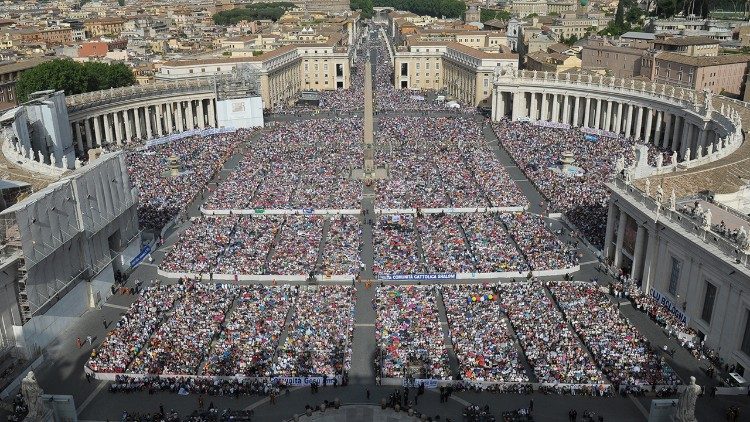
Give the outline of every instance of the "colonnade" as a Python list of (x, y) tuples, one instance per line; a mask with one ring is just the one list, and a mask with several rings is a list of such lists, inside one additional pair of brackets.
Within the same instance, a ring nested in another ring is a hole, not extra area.
[[(645, 143), (650, 143), (660, 148), (677, 152), (679, 160), (699, 158), (721, 148), (724, 144), (726, 135), (717, 131), (709, 117), (696, 115), (684, 110), (660, 109), (651, 104), (646, 104), (632, 100), (624, 101), (618, 98), (606, 98), (593, 94), (584, 95), (538, 91), (523, 91), (519, 92), (500, 92), (494, 99), (494, 105), (497, 110), (495, 118), (508, 117), (514, 120), (545, 121), (564, 124), (576, 127), (584, 127), (609, 132)], [(685, 156), (689, 147), (689, 157)]]
[(131, 107), (112, 110), (71, 121), (76, 149), (82, 153), (89, 149), (109, 145), (121, 145), (135, 139), (151, 139), (178, 132), (199, 128), (216, 127), (216, 98), (204, 98), (161, 102), (141, 105), (135, 104)]
[[(643, 281), (643, 290), (647, 292), (653, 279), (653, 275), (658, 249), (658, 237), (654, 225), (650, 225), (646, 222), (639, 222), (627, 214), (615, 201), (610, 201), (609, 206), (603, 254), (604, 260), (611, 263), (617, 268), (622, 268), (627, 254), (630, 261), (630, 277)], [(632, 251), (626, 253), (624, 242), (629, 225), (631, 229), (635, 225), (636, 236)]]

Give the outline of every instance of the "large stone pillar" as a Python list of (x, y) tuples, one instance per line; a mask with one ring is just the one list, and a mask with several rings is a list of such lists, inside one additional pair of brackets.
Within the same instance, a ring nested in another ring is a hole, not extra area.
[(86, 150), (83, 143), (80, 126), (80, 122), (77, 121), (72, 123), (74, 135), (76, 142), (77, 147), (80, 152), (80, 153), (85, 154)]
[(193, 104), (192, 100), (188, 100), (186, 109), (187, 115), (188, 130), (192, 130), (195, 129), (195, 120), (194, 115)]
[(92, 132), (92, 123), (91, 118), (85, 118), (84, 121), (84, 125), (86, 137), (86, 141), (87, 145), (85, 150), (83, 151), (84, 153), (89, 149), (95, 148), (94, 147), (95, 143), (94, 142)]
[(648, 229), (648, 240), (645, 254), (643, 270), (641, 278), (642, 282), (642, 291), (648, 294), (653, 281), (658, 250), (658, 223), (654, 229)]
[(140, 115), (140, 107), (136, 107), (133, 109), (135, 126), (136, 137), (139, 139), (143, 139), (143, 135), (141, 122)]
[(155, 127), (156, 131), (156, 137), (162, 136), (165, 133), (163, 129), (163, 124), (162, 120), (163, 116), (162, 104), (158, 104), (154, 106), (155, 108), (155, 119), (156, 123)]
[(552, 114), (551, 121), (556, 122), (560, 122), (560, 110), (559, 97), (556, 93), (551, 95), (552, 105)]
[(113, 139), (110, 115), (109, 113), (103, 115), (104, 130), (104, 134), (105, 142), (102, 143), (102, 145), (107, 144), (111, 144)]
[(511, 120), (514, 121), (518, 120), (520, 116), (520, 105), (519, 96), (523, 94), (516, 92), (511, 92), (510, 95), (512, 95), (512, 103)]
[(646, 123), (644, 139), (645, 143), (647, 144), (651, 142), (651, 134), (652, 128), (653, 114), (651, 110), (647, 110), (646, 113)]
[(674, 121), (674, 126), (672, 134), (672, 141), (671, 150), (679, 154), (679, 150), (681, 146), (681, 135), (684, 135), (683, 131), (684, 127), (683, 124), (684, 120), (683, 116), (673, 115)]
[(101, 127), (101, 116), (95, 116), (93, 117), (94, 129), (94, 134), (96, 141), (97, 146), (102, 146), (103, 144), (102, 140)]
[(631, 130), (633, 126), (633, 104), (628, 103), (630, 104), (627, 104), (628, 109), (627, 116), (625, 122), (625, 137), (628, 138), (632, 138), (632, 130)]
[(569, 98), (570, 98), (567, 94), (562, 96), (562, 105), (563, 123), (566, 124), (570, 124), (570, 105)]
[(594, 109), (595, 111), (594, 126), (595, 129), (601, 129), (600, 124), (601, 117), (602, 101), (601, 99), (595, 99), (595, 103)]
[(645, 227), (641, 224), (639, 224), (637, 230), (634, 253), (633, 258), (633, 263), (631, 272), (631, 276), (637, 279), (641, 279), (642, 275), (642, 267), (643, 261), (642, 256), (644, 251), (646, 231)]
[(617, 213), (616, 205), (610, 200), (607, 219), (607, 223), (605, 235), (605, 240), (603, 250), (603, 258), (607, 261), (611, 259), (614, 248), (612, 243), (614, 238), (615, 223), (616, 211)]
[(114, 122), (115, 136), (115, 140), (117, 144), (118, 145), (122, 145), (122, 128), (120, 118), (120, 113), (121, 112), (117, 111), (113, 113)]
[(577, 127), (579, 126), (579, 122), (580, 102), (580, 97), (575, 95), (574, 100), (573, 125), (571, 126)]
[(612, 108), (612, 101), (606, 101), (605, 107), (604, 122), (604, 130), (609, 131), (611, 131), (611, 127), (612, 115), (613, 112)]
[(691, 145), (692, 133), (692, 129), (693, 125), (689, 121), (688, 119), (684, 118), (682, 137), (682, 141), (680, 145), (680, 148), (678, 156), (679, 159), (682, 160), (687, 149)]
[(529, 93), (530, 97), (529, 118), (530, 121), (534, 121), (538, 120), (537, 105), (537, 97), (536, 99), (537, 94), (535, 92), (531, 92)]
[(547, 94), (543, 92), (541, 94), (541, 114), (539, 120), (544, 121), (550, 121), (549, 112), (549, 105), (548, 94)]
[(622, 262), (623, 248), (623, 244), (626, 225), (627, 218), (627, 214), (620, 208), (618, 227), (617, 237), (615, 251), (614, 266), (619, 269)]
[[(208, 106), (209, 125), (212, 127), (217, 127), (218, 123), (216, 117), (216, 113), (215, 106), (216, 108), (216, 103), (214, 99), (210, 99)], [(505, 98), (502, 92), (499, 97), (500, 105), (500, 109), (499, 107), (500, 112), (499, 117), (501, 118), (505, 117)]]
[(671, 113), (664, 112), (664, 124), (663, 135), (661, 141), (661, 145), (662, 149), (666, 149), (669, 147), (672, 135), (673, 127), (673, 121), (674, 119)]
[(146, 106), (145, 108), (144, 106), (144, 119), (146, 136), (149, 140), (153, 138), (152, 125), (152, 117), (151, 108), (150, 106)]
[(198, 110), (197, 111), (198, 124), (199, 128), (204, 129), (205, 127), (205, 123), (206, 119), (204, 109), (203, 99), (201, 99), (197, 101)]
[(662, 124), (663, 117), (664, 111), (656, 111), (656, 122), (655, 126), (653, 143), (658, 148), (661, 144), (661, 138), (663, 133)]
[(637, 115), (635, 129), (635, 134), (633, 138), (633, 139), (637, 140), (642, 139), (642, 130), (643, 112), (644, 108), (641, 106), (639, 106), (637, 111)]
[[(706, 155), (705, 150), (708, 131), (707, 126), (704, 122), (704, 128), (700, 129), (699, 127), (700, 132), (698, 138), (698, 147), (701, 152), (701, 156)], [(696, 150), (696, 157), (698, 156)]]
[(614, 132), (618, 134), (622, 133), (622, 123), (623, 117), (622, 115), (623, 103), (618, 101), (617, 106), (616, 116), (615, 123)]
[(590, 121), (591, 99), (588, 97), (586, 97), (584, 107), (585, 107), (584, 112), (584, 121), (582, 127), (590, 127)]
[(124, 122), (126, 143), (132, 142), (133, 134), (132, 121), (130, 117), (130, 110), (124, 110), (123, 112)]

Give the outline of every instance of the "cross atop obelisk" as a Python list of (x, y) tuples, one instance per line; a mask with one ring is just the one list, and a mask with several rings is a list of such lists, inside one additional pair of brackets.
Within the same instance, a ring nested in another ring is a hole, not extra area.
[(387, 172), (385, 168), (376, 168), (374, 162), (374, 120), (373, 99), (372, 76), (372, 65), (369, 56), (365, 63), (364, 76), (364, 111), (363, 122), (364, 136), (363, 141), (364, 157), (364, 161), (362, 169), (356, 169), (353, 175), (356, 178), (360, 178), (365, 180), (382, 179), (386, 177)]

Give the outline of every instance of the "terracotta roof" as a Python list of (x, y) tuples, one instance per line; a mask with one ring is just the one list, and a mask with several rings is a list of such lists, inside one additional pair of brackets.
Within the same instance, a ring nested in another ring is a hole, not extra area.
[(479, 59), (518, 59), (518, 54), (512, 53), (491, 53), (483, 51), (463, 45), (459, 43), (453, 42), (449, 42), (445, 44), (452, 49)]
[(51, 60), (51, 57), (39, 57), (26, 60), (18, 61), (10, 63), (0, 63), (0, 74), (10, 73), (16, 71), (28, 69), (33, 67), (44, 62)]
[(296, 45), (289, 45), (287, 46), (283, 46), (258, 56), (248, 57), (227, 57), (191, 60), (176, 60), (165, 62), (162, 66), (190, 66), (201, 65), (224, 64), (252, 62), (261, 62), (270, 59), (298, 48)]
[(718, 66), (737, 63), (750, 62), (750, 55), (744, 54), (733, 54), (717, 56), (700, 56), (698, 57), (668, 52), (658, 52), (655, 56), (656, 59), (697, 67), (701, 67)]

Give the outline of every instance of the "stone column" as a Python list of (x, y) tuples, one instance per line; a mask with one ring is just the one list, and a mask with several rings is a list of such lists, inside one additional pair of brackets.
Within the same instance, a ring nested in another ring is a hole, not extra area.
[(110, 115), (108, 113), (103, 115), (104, 131), (104, 136), (106, 143), (107, 144), (111, 144), (113, 139)]
[(559, 97), (556, 93), (551, 95), (552, 103), (552, 116), (551, 121), (556, 122), (560, 122), (560, 110)]
[(645, 253), (644, 264), (641, 280), (642, 280), (642, 288), (643, 292), (648, 294), (654, 277), (655, 266), (658, 250), (658, 237), (656, 233), (658, 230), (658, 225), (653, 230), (648, 228), (648, 239), (646, 251)]
[(120, 112), (118, 111), (113, 113), (114, 120), (115, 138), (117, 145), (122, 145), (122, 129), (120, 116)]
[(187, 101), (187, 106), (186, 110), (187, 114), (188, 130), (192, 130), (195, 129), (195, 121), (192, 100), (188, 100), (190, 101)]
[(152, 129), (152, 116), (150, 108), (150, 106), (146, 106), (143, 108), (144, 112), (144, 118), (146, 138), (150, 140), (153, 136)]
[(639, 223), (637, 230), (634, 253), (633, 258), (633, 263), (631, 273), (631, 277), (635, 277), (637, 279), (641, 279), (642, 271), (641, 267), (643, 262), (642, 256), (644, 247), (646, 231), (645, 227)]
[(648, 144), (651, 142), (651, 135), (653, 118), (653, 114), (651, 110), (646, 111), (646, 123), (644, 139), (645, 143)]
[(687, 148), (691, 145), (692, 133), (692, 124), (687, 120), (689, 119), (684, 118), (683, 128), (682, 135), (682, 141), (680, 144), (680, 149), (677, 157), (681, 160), (682, 159)]
[(681, 116), (673, 115), (673, 121), (674, 119), (672, 134), (671, 146), (671, 150), (679, 154), (679, 150), (681, 142), (680, 137), (682, 134), (683, 126), (683, 122), (684, 118)]
[(637, 117), (635, 129), (635, 133), (633, 138), (637, 140), (642, 139), (642, 128), (643, 114), (644, 108), (641, 106), (639, 106), (637, 112)]
[(591, 99), (588, 97), (585, 98), (585, 103), (584, 108), (585, 106), (584, 115), (584, 121), (582, 126), (585, 127), (590, 127), (590, 119)]
[(626, 119), (625, 124), (625, 137), (627, 138), (631, 138), (633, 118), (633, 105), (631, 104), (627, 104), (628, 110)]
[(198, 107), (197, 113), (198, 123), (199, 128), (204, 129), (205, 127), (205, 123), (206, 119), (204, 109), (203, 99), (199, 99), (197, 103)]
[(605, 240), (603, 250), (603, 256), (605, 261), (612, 258), (612, 253), (614, 249), (612, 243), (614, 237), (615, 223), (616, 211), (617, 213), (616, 205), (610, 200), (607, 219), (607, 223), (605, 235)]
[(135, 126), (136, 137), (139, 139), (143, 139), (142, 127), (141, 123), (140, 114), (140, 107), (136, 107), (133, 109)]
[(512, 104), (511, 119), (512, 121), (516, 121), (520, 116), (520, 105), (519, 96), (524, 94), (522, 94), (518, 92), (511, 92), (512, 98)]
[(541, 114), (539, 120), (544, 121), (550, 121), (549, 112), (549, 104), (548, 95), (542, 91), (541, 96)]
[(626, 226), (627, 216), (625, 212), (620, 208), (618, 227), (617, 237), (615, 249), (614, 265), (617, 269), (620, 267), (622, 260), (624, 235)]
[(72, 123), (74, 135), (78, 149), (81, 153), (85, 153), (86, 151), (84, 147), (81, 132), (80, 126), (80, 122), (77, 121)]
[(612, 101), (606, 101), (606, 104), (604, 118), (604, 130), (609, 131), (611, 131), (611, 127), (612, 117), (613, 110)]
[(600, 99), (595, 99), (594, 112), (595, 112), (594, 121), (594, 128), (597, 129), (601, 129), (600, 124), (601, 114), (602, 104), (602, 100)]
[(125, 110), (123, 111), (125, 134), (126, 140), (125, 138), (126, 143), (129, 143), (132, 139), (133, 135), (132, 122), (130, 118), (130, 110)]
[(669, 147), (671, 139), (673, 128), (673, 115), (670, 113), (664, 112), (664, 126), (663, 135), (661, 141), (661, 145), (662, 149), (666, 149)]
[(566, 94), (562, 96), (562, 110), (563, 120), (562, 122), (566, 124), (570, 124), (570, 113), (569, 96)]
[(662, 126), (663, 114), (665, 113), (662, 111), (657, 111), (656, 118), (656, 123), (654, 133), (654, 137), (653, 142), (656, 147), (661, 146), (661, 139), (663, 131)]
[[(706, 123), (705, 125), (704, 123), (705, 128), (701, 129), (699, 129), (700, 131), (698, 138), (698, 148), (700, 148), (701, 154), (702, 155), (706, 155), (705, 153), (705, 149), (707, 137), (708, 132)], [(696, 150), (696, 157), (698, 156)]]
[(616, 117), (615, 122), (614, 132), (618, 134), (620, 134), (622, 129), (622, 122), (623, 118), (622, 114), (623, 104), (622, 102), (618, 102), (617, 105)]
[(155, 127), (156, 131), (156, 135), (157, 137), (161, 136), (165, 133), (163, 129), (163, 124), (162, 120), (163, 116), (162, 104), (158, 104), (154, 106), (155, 108), (155, 117), (156, 123)]
[(92, 122), (91, 118), (85, 118), (84, 120), (86, 139), (86, 143), (88, 144), (86, 150), (84, 150), (84, 154), (88, 149), (94, 148), (95, 143), (94, 142), (92, 132)]
[(101, 122), (100, 120), (101, 116), (95, 116), (93, 117), (94, 129), (94, 134), (96, 141), (97, 146), (101, 146), (103, 145), (102, 141), (101, 126)]
[(580, 97), (575, 95), (574, 100), (574, 106), (573, 111), (574, 109), (573, 116), (573, 122), (572, 126), (579, 126), (579, 121), (580, 101)]
[[(216, 117), (215, 108), (216, 106), (214, 98), (209, 101), (208, 107), (209, 125), (213, 127), (218, 127), (218, 123)], [(499, 99), (501, 104), (500, 109), (500, 113), (499, 117), (502, 118), (505, 116), (505, 100), (503, 95), (501, 94)]]

